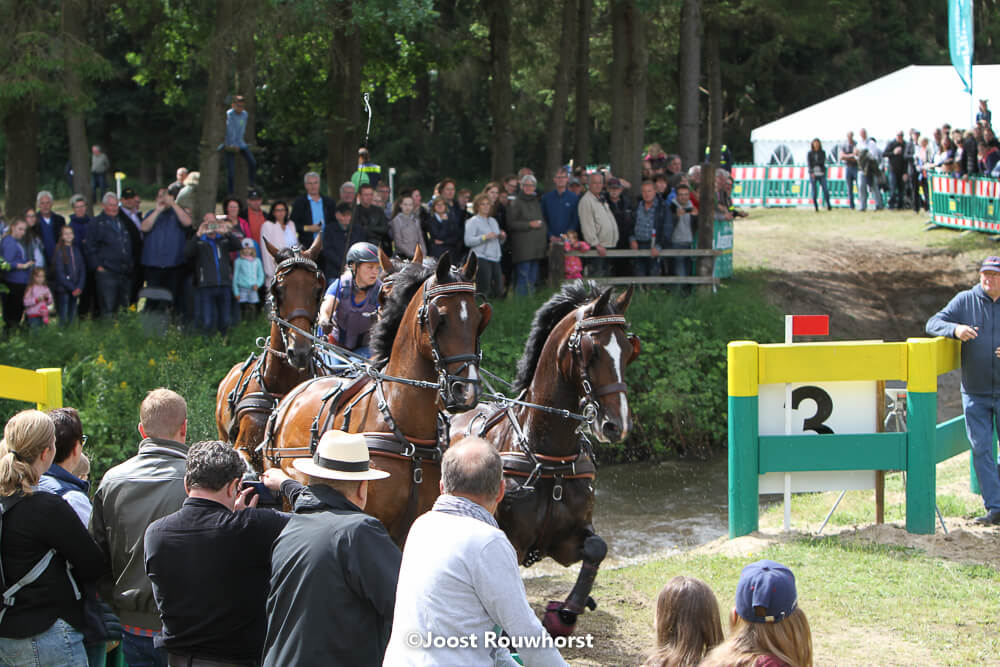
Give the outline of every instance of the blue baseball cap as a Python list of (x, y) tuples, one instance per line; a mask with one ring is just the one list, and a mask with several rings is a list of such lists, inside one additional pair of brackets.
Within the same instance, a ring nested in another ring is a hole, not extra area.
[(980, 272), (989, 271), (1000, 272), (1000, 257), (994, 256), (990, 256), (984, 260), (980, 269)]
[(761, 560), (747, 566), (743, 569), (737, 588), (735, 600), (737, 613), (746, 621), (754, 623), (777, 623), (783, 620), (797, 608), (797, 594), (794, 575), (788, 568), (781, 564), (770, 560)]

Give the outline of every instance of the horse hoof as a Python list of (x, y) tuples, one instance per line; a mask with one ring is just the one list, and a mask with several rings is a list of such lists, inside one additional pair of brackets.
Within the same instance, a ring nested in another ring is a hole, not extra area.
[(575, 628), (577, 614), (563, 610), (563, 603), (558, 601), (550, 601), (547, 606), (545, 615), (542, 622), (543, 626), (549, 633), (552, 637), (567, 636), (572, 634)]

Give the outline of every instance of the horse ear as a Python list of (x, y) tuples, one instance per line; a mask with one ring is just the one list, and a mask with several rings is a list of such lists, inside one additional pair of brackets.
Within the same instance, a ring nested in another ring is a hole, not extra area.
[(386, 274), (390, 274), (394, 272), (394, 268), (391, 259), (381, 246), (379, 249), (379, 263), (381, 268)]
[(424, 256), (421, 246), (418, 244), (411, 260), (411, 264), (422, 264)]
[(470, 252), (466, 261), (461, 270), (464, 280), (468, 282), (474, 282), (478, 268), (478, 261), (476, 253)]
[(596, 316), (607, 312), (608, 306), (613, 288), (609, 286), (600, 294), (592, 310), (592, 315)]
[(280, 249), (274, 247), (266, 238), (262, 238), (265, 248), (272, 258), (276, 256)]
[(314, 263), (319, 258), (322, 248), (322, 237), (320, 234), (316, 234), (312, 244), (309, 249), (302, 254)]
[(629, 306), (634, 293), (635, 284), (630, 284), (627, 290), (616, 298), (614, 304), (617, 313), (624, 315)]
[(450, 252), (446, 250), (439, 258), (435, 271), (438, 284), (442, 284), (446, 282), (450, 274), (451, 266)]
[(481, 317), (481, 321), (478, 329), (478, 333), (480, 336), (491, 320), (492, 314), (492, 308), (490, 304), (484, 302), (479, 307)]

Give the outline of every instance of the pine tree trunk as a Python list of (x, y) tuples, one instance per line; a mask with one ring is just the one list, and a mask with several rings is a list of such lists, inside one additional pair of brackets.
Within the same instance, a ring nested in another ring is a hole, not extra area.
[(351, 0), (340, 0), (335, 11), (330, 70), (330, 81), (334, 102), (327, 126), (326, 184), (329, 195), (336, 199), (340, 184), (350, 177), (357, 165), (357, 150), (363, 140), (363, 132), (361, 83), (362, 55), (359, 31), (354, 23)]
[(21, 103), (13, 106), (4, 118), (3, 129), (6, 139), (5, 172), (6, 216), (8, 221), (15, 217), (21, 217), (27, 208), (34, 206), (37, 189), (38, 149), (37, 139), (38, 131), (37, 109), (34, 100), (26, 99)]
[(577, 50), (575, 81), (575, 117), (574, 160), (576, 164), (585, 166), (590, 157), (590, 126), (591, 122), (590, 109), (589, 35), (593, 4), (593, 0), (579, 0), (579, 5), (577, 27)]
[(573, 59), (576, 52), (576, 25), (578, 10), (577, 0), (563, 0), (562, 32), (560, 42), (559, 60), (556, 71), (551, 121), (548, 129), (544, 178), (548, 183), (559, 167), (565, 163), (564, 158), (566, 119), (571, 77), (575, 69)]
[(235, 37), (232, 28), (238, 0), (217, 0), (215, 27), (211, 41), (211, 56), (207, 74), (207, 81), (203, 111), (201, 138), (199, 144), (199, 168), (201, 176), (196, 195), (192, 219), (196, 229), (205, 214), (216, 210), (216, 205), (220, 174), (221, 154), (219, 147), (224, 141), (225, 129), (225, 102), (227, 91), (227, 74), (229, 67), (230, 45)]
[(491, 143), (491, 174), (495, 181), (514, 171), (512, 116), (511, 108), (512, 102), (510, 47), (511, 43), (511, 27), (510, 18), (512, 10), (510, 0), (494, 0), (486, 4), (486, 12), (489, 29), (490, 55), (490, 107), (492, 114)]
[[(236, 42), (236, 61), (235, 94), (243, 96), (248, 117), (244, 137), (251, 151), (256, 149), (255, 131), (256, 109), (255, 81), (256, 77), (256, 58), (254, 38), (259, 4), (258, 0), (243, 0), (238, 15), (235, 19), (237, 35)], [(249, 181), (246, 160), (241, 157), (237, 158), (234, 183), (236, 196), (244, 200), (248, 192)]]
[(81, 78), (77, 69), (78, 59), (76, 53), (78, 49), (84, 48), (87, 37), (86, 29), (88, 5), (85, 0), (62, 0), (62, 35), (66, 60), (64, 74), (64, 79), (67, 96), (70, 98), (64, 109), (71, 165), (73, 170), (72, 189), (74, 193), (82, 194), (91, 206), (90, 177), (90, 154), (83, 111), (84, 96)]
[(644, 21), (633, 0), (616, 0), (612, 6), (612, 38), (613, 44), (612, 81), (621, 82), (612, 98), (612, 125), (610, 154), (613, 173), (621, 176), (636, 185), (641, 177), (641, 154), (643, 146), (646, 98), (646, 71), (648, 63)]
[(699, 152), (699, 90), (701, 55), (701, 0), (683, 0), (680, 28), (679, 71), (679, 90), (677, 119), (679, 154), (685, 167), (699, 163), (701, 159)]

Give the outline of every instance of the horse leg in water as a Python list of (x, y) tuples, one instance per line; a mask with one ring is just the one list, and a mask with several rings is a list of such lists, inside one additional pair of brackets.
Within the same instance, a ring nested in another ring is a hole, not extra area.
[(552, 636), (568, 636), (573, 632), (577, 618), (587, 608), (592, 610), (596, 609), (596, 604), (590, 595), (599, 567), (607, 552), (607, 544), (588, 527), (580, 552), (582, 559), (581, 568), (575, 585), (564, 602), (552, 601), (547, 605), (543, 625)]

